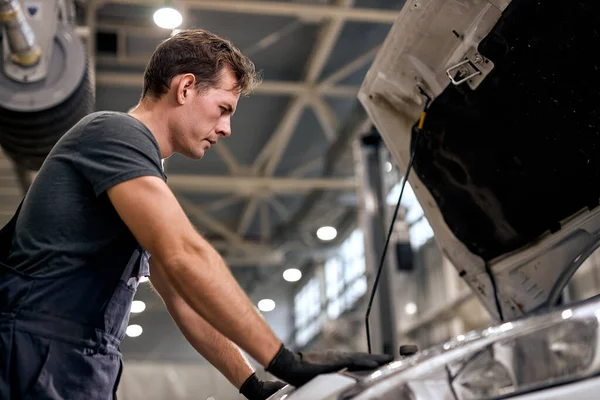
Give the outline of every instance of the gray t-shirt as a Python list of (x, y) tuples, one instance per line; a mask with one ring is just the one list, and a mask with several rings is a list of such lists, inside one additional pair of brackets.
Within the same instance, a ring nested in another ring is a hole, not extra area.
[[(7, 264), (19, 272), (36, 277), (56, 277), (86, 268), (103, 268), (113, 275), (124, 268), (138, 243), (120, 218), (109, 199), (106, 190), (119, 183), (141, 176), (156, 176), (166, 180), (162, 167), (160, 150), (154, 137), (145, 125), (127, 114), (114, 112), (96, 112), (85, 117), (64, 135), (51, 151), (29, 190), (17, 221), (11, 249)], [(115, 276), (110, 279), (119, 279)]]

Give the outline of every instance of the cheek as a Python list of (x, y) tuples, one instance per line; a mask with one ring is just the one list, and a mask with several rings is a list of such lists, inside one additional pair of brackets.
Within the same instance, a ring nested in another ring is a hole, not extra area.
[[(197, 130), (201, 130), (210, 129), (210, 127), (215, 125), (218, 120), (220, 116), (220, 109), (211, 104), (204, 102), (200, 102), (191, 112), (190, 118), (192, 118)], [(215, 108), (218, 110), (215, 112)]]
[(201, 131), (205, 134), (210, 134), (217, 126), (220, 122), (221, 118), (221, 114), (220, 111), (216, 113), (214, 112), (207, 112), (197, 115), (196, 121), (197, 125), (197, 130)]

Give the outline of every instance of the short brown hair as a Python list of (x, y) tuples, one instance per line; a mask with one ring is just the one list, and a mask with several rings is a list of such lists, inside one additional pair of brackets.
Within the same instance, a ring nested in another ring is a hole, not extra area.
[(243, 96), (249, 95), (260, 82), (260, 77), (255, 68), (254, 64), (227, 40), (205, 30), (199, 29), (188, 29), (179, 32), (159, 44), (153, 54), (145, 70), (142, 98), (149, 96), (157, 98), (168, 92), (172, 79), (179, 74), (191, 73), (195, 75), (197, 83), (196, 87), (200, 92), (219, 85), (223, 68), (228, 65), (235, 75), (237, 82), (236, 87)]

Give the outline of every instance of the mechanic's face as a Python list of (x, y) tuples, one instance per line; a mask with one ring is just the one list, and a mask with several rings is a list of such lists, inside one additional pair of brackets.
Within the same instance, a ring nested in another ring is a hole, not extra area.
[(216, 87), (199, 93), (195, 90), (186, 90), (185, 94), (186, 98), (183, 108), (182, 119), (177, 139), (177, 151), (187, 157), (195, 159), (202, 158), (205, 152), (221, 138), (230, 136), (231, 132), (230, 118), (235, 111), (240, 96), (239, 91), (235, 88), (236, 80), (232, 71), (227, 67), (223, 72), (220, 84)]

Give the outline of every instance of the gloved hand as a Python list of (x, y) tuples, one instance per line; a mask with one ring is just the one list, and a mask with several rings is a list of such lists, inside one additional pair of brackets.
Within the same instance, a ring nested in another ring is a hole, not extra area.
[(241, 386), (239, 392), (249, 400), (265, 400), (271, 396), (287, 384), (277, 381), (263, 381), (258, 378), (254, 372)]
[(266, 370), (275, 376), (296, 387), (298, 387), (304, 384), (320, 374), (335, 372), (340, 370), (346, 368), (350, 371), (374, 369), (393, 360), (393, 356), (362, 353), (355, 353), (335, 351), (315, 352), (294, 353), (288, 350), (282, 345), (280, 349), (268, 366)]

